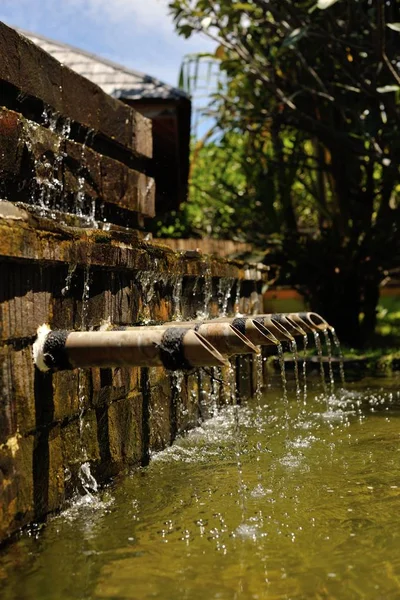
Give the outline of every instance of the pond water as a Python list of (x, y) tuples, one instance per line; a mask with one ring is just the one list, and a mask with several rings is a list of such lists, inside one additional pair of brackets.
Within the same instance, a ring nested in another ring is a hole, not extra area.
[(341, 599), (400, 599), (400, 379), (366, 380), (348, 385), (326, 400), (316, 382), (309, 381), (307, 404), (296, 398), (293, 382), (289, 381), (288, 401), (283, 401), (281, 388), (273, 382), (262, 397), (237, 409), (229, 407), (154, 458), (149, 467), (136, 472), (103, 491), (97, 498), (83, 497), (61, 515), (51, 518), (40, 531), (22, 535), (0, 553), (0, 600), (169, 599)]

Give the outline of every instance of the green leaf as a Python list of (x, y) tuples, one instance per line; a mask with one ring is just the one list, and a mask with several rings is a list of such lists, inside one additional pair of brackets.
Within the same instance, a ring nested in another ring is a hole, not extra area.
[(236, 2), (232, 4), (232, 9), (237, 10), (249, 11), (253, 11), (256, 10), (256, 6), (249, 3), (243, 2)]
[(400, 90), (400, 86), (398, 85), (385, 85), (387, 86), (379, 87), (375, 90), (379, 93), (385, 93), (396, 92)]
[(318, 0), (316, 7), (322, 10), (324, 10), (327, 8), (328, 8), (337, 2), (339, 0)]
[(307, 28), (296, 28), (286, 37), (282, 44), (282, 48), (285, 47), (293, 46), (295, 44), (307, 34)]
[(388, 23), (386, 24), (388, 28), (392, 29), (393, 31), (400, 32), (400, 22), (395, 22), (391, 23)]

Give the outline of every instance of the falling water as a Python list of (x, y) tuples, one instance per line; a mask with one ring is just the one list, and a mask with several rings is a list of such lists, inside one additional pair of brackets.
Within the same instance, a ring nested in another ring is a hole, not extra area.
[(183, 401), (182, 396), (182, 389), (184, 377), (184, 372), (180, 370), (171, 372), (172, 393), (171, 398), (173, 405), (173, 415), (172, 422), (175, 421), (173, 437), (185, 429), (185, 422), (188, 414), (188, 410)]
[(263, 383), (263, 357), (261, 353), (254, 357), (256, 364), (256, 377), (257, 383), (255, 392), (256, 406), (256, 426), (260, 437), (257, 439), (256, 446), (256, 465), (257, 479), (258, 483), (256, 488), (252, 492), (252, 496), (256, 495), (258, 498), (265, 493), (262, 485), (263, 479), (263, 474), (260, 466), (262, 455), (263, 446), (262, 442), (263, 420), (261, 399), (262, 401)]
[(303, 384), (303, 402), (305, 406), (307, 402), (307, 369), (306, 358), (307, 352), (308, 338), (306, 333), (303, 337), (303, 362), (302, 366)]
[(340, 342), (335, 330), (332, 326), (330, 330), (331, 332), (333, 341), (336, 348), (338, 352), (339, 358), (339, 364), (341, 383), (343, 387), (345, 384), (344, 364), (343, 355), (341, 348)]
[(283, 352), (283, 348), (281, 342), (277, 346), (278, 357), (280, 368), (282, 387), (284, 408), (285, 414), (285, 419), (284, 426), (286, 433), (286, 437), (288, 437), (289, 431), (289, 409), (287, 389), (287, 384), (285, 368), (284, 357)]
[[(151, 320), (151, 303), (153, 299), (155, 292), (154, 286), (156, 282), (154, 278), (154, 272), (150, 272), (140, 272), (139, 281), (140, 286), (142, 291), (143, 309), (143, 323), (145, 324)], [(157, 264), (155, 264), (154, 269), (156, 272), (157, 268)]]
[(219, 300), (220, 316), (226, 316), (227, 313), (228, 303), (231, 296), (232, 286), (234, 280), (230, 278), (220, 278), (218, 286), (218, 294)]
[(183, 278), (181, 275), (178, 275), (173, 278), (172, 300), (173, 306), (173, 313), (172, 318), (178, 321), (182, 320), (181, 305), (182, 292)]
[(236, 374), (231, 362), (227, 374), (228, 378), (228, 383), (230, 387), (231, 402), (234, 419), (234, 435), (235, 453), (237, 466), (238, 480), (238, 495), (240, 503), (241, 513), (241, 522), (244, 523), (246, 516), (246, 488), (243, 477), (242, 452), (240, 418), (240, 408), (238, 402), (238, 392), (236, 384)]
[(318, 332), (314, 331), (313, 333), (319, 361), (320, 371), (321, 382), (323, 390), (324, 396), (327, 397), (327, 389), (325, 379), (325, 374), (323, 362), (322, 347), (319, 334)]
[(59, 134), (54, 136), (52, 148), (47, 152), (43, 153), (39, 158), (35, 158), (35, 150), (37, 153), (38, 148), (34, 148), (37, 139), (34, 133), (38, 127), (35, 123), (29, 122), (29, 126), (32, 137), (25, 140), (25, 144), (32, 157), (34, 165), (34, 188), (31, 196), (31, 200), (34, 204), (38, 200), (41, 215), (55, 219), (56, 217), (55, 209), (64, 210), (66, 208), (63, 204), (63, 184), (62, 177), (58, 177), (62, 169), (62, 165), (65, 155), (61, 148), (63, 140), (69, 138), (71, 127), (71, 121), (67, 118), (61, 116), (49, 107), (45, 106), (42, 115), (43, 123), (51, 132)]
[(301, 395), (300, 380), (299, 375), (299, 370), (298, 365), (299, 359), (296, 341), (294, 339), (290, 344), (290, 349), (292, 353), (294, 364), (294, 369), (296, 388), (296, 396), (297, 400), (299, 400)]
[[(83, 462), (80, 466), (78, 473), (79, 480), (87, 496), (92, 499), (90, 491), (96, 492), (98, 488), (97, 481), (91, 473), (90, 464), (88, 460), (87, 450), (83, 442), (83, 432), (85, 425), (84, 413), (85, 411), (85, 371), (82, 369), (78, 369), (78, 398), (79, 420), (79, 429), (81, 448), (81, 453)], [(81, 330), (84, 331), (88, 329), (89, 304), (90, 290), (90, 257), (88, 257), (88, 264), (84, 267), (83, 282), (81, 320)]]
[(95, 201), (92, 202), (90, 215), (85, 215), (85, 190), (84, 192), (85, 182), (84, 172), (87, 166), (86, 159), (86, 147), (91, 137), (93, 137), (96, 132), (92, 129), (88, 129), (81, 147), (81, 154), (80, 163), (77, 175), (78, 188), (75, 194), (75, 215), (82, 217), (87, 217), (88, 222), (92, 227), (96, 227), (95, 210), (96, 208)]
[(204, 276), (204, 302), (202, 310), (197, 312), (197, 318), (210, 318), (210, 303), (212, 299), (212, 280), (211, 267), (210, 263), (206, 263), (206, 268)]
[(240, 280), (237, 280), (236, 285), (236, 294), (234, 306), (234, 311), (236, 316), (241, 316), (240, 309), (240, 297), (241, 285)]
[(329, 376), (330, 386), (330, 392), (332, 396), (334, 392), (334, 377), (332, 363), (332, 348), (328, 330), (326, 328), (323, 332), (324, 334), (327, 351), (328, 357)]

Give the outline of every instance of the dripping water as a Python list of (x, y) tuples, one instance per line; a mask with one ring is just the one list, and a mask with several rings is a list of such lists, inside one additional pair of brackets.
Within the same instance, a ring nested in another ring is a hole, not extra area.
[(294, 340), (290, 342), (290, 350), (291, 350), (294, 362), (294, 369), (296, 388), (296, 399), (299, 400), (301, 395), (300, 381), (299, 374), (299, 370), (298, 366), (299, 358), (298, 353), (297, 344), (295, 340)]
[(284, 410), (284, 428), (286, 432), (286, 442), (288, 437), (289, 431), (289, 409), (287, 389), (287, 384), (285, 367), (282, 343), (280, 343), (277, 346), (278, 357), (280, 369), (282, 387)]
[[(151, 303), (153, 299), (155, 293), (155, 289), (154, 287), (156, 282), (154, 278), (154, 273), (148, 272), (141, 272), (139, 282), (142, 291), (143, 311), (144, 315), (143, 322), (144, 324), (148, 323), (151, 319)], [(156, 272), (157, 264), (155, 264), (154, 269)]]
[(302, 365), (303, 387), (303, 402), (305, 406), (307, 402), (307, 367), (306, 358), (307, 352), (308, 338), (306, 333), (303, 337), (303, 361)]
[(181, 305), (183, 278), (183, 277), (179, 275), (174, 278), (172, 294), (173, 314), (172, 318), (178, 321), (182, 320)]
[[(78, 401), (79, 423), (79, 434), (80, 438), (82, 462), (78, 472), (78, 478), (87, 496), (92, 499), (91, 491), (97, 493), (98, 486), (97, 482), (91, 472), (90, 463), (88, 459), (87, 449), (84, 444), (84, 428), (90, 425), (85, 423), (84, 415), (85, 411), (85, 371), (82, 369), (78, 369)], [(90, 256), (88, 262), (84, 269), (83, 278), (82, 304), (81, 315), (81, 331), (87, 330), (88, 326), (90, 288)]]
[(96, 207), (94, 199), (91, 205), (91, 209), (89, 215), (85, 215), (85, 181), (84, 172), (87, 166), (86, 159), (86, 147), (89, 142), (90, 138), (93, 138), (95, 131), (92, 129), (88, 129), (82, 144), (80, 162), (79, 168), (77, 174), (78, 189), (75, 194), (75, 214), (80, 217), (86, 217), (89, 225), (96, 227), (95, 211)]
[(235, 316), (241, 316), (240, 307), (240, 300), (241, 284), (239, 280), (237, 280), (236, 285), (236, 293), (234, 305), (234, 310)]
[(321, 384), (323, 389), (324, 396), (327, 398), (327, 389), (325, 379), (325, 374), (323, 362), (322, 348), (321, 343), (320, 337), (318, 332), (314, 331), (313, 333), (318, 356), (320, 371)]
[(218, 286), (218, 296), (219, 300), (220, 316), (225, 317), (227, 313), (228, 303), (231, 296), (232, 286), (232, 278), (220, 278)]
[(241, 523), (244, 523), (246, 518), (246, 487), (244, 483), (243, 475), (242, 452), (240, 420), (240, 414), (238, 400), (238, 391), (236, 385), (236, 374), (231, 362), (227, 373), (228, 379), (228, 384), (230, 387), (230, 397), (233, 412), (234, 422), (234, 440), (237, 469), (238, 479), (238, 494), (241, 512)]
[(333, 341), (338, 353), (339, 357), (339, 361), (340, 377), (342, 386), (346, 385), (345, 384), (344, 364), (343, 355), (339, 339), (334, 328), (333, 327), (329, 330), (331, 331)]
[(262, 404), (261, 404), (263, 388), (263, 357), (261, 353), (254, 357), (256, 364), (256, 381), (257, 381), (255, 393), (256, 405), (256, 423), (257, 431), (259, 435), (256, 444), (256, 471), (258, 484), (256, 488), (253, 490), (252, 495), (259, 497), (265, 493), (262, 483), (263, 483), (263, 474), (260, 466), (262, 455), (262, 451), (263, 449), (261, 440), (263, 439), (262, 433), (264, 428), (264, 425), (262, 411)]
[(175, 422), (174, 430), (172, 437), (181, 432), (184, 431), (185, 427), (186, 418), (188, 414), (188, 410), (183, 401), (182, 396), (182, 390), (184, 377), (184, 373), (182, 370), (179, 370), (171, 372), (172, 391), (171, 398), (173, 405), (173, 417), (172, 422)]
[(332, 363), (332, 348), (328, 330), (326, 328), (323, 332), (324, 334), (327, 351), (328, 357), (329, 378), (330, 386), (330, 392), (332, 396), (334, 393), (334, 377)]

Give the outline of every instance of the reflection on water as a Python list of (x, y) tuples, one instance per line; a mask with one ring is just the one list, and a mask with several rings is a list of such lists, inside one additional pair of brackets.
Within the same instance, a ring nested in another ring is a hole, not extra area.
[(145, 599), (149, 598), (202, 600), (207, 599), (400, 599), (400, 399), (398, 380), (366, 381), (347, 385), (328, 398), (309, 380), (306, 406), (296, 400), (295, 382), (288, 380), (288, 402), (283, 402), (281, 389), (273, 384), (260, 399), (238, 409), (239, 432), (234, 408), (227, 408), (163, 452), (154, 456), (150, 466), (131, 475), (103, 493), (102, 498), (88, 499), (51, 520), (38, 535), (24, 535), (0, 554), (0, 596), (2, 600)]

